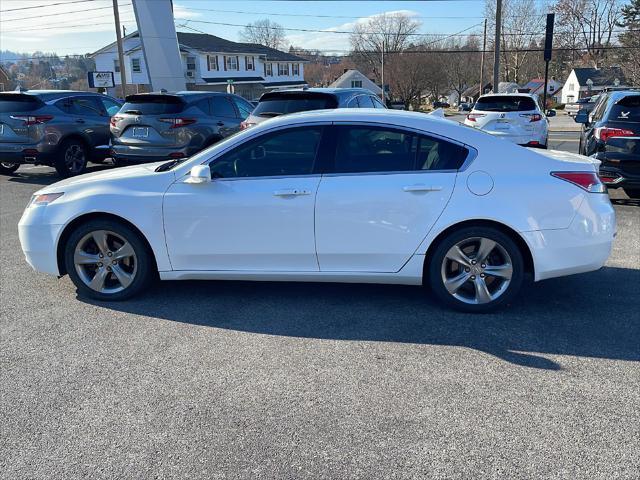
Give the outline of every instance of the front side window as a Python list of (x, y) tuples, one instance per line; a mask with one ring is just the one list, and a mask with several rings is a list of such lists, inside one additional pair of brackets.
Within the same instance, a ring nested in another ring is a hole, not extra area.
[(109, 116), (113, 116), (114, 115), (119, 111), (121, 107), (118, 103), (111, 99), (107, 97), (100, 97), (100, 100), (103, 105)]
[(417, 170), (447, 170), (459, 168), (466, 158), (468, 152), (465, 148), (444, 140), (437, 139), (407, 131), (379, 127), (357, 126), (339, 126), (337, 130), (337, 145), (333, 173), (407, 172)]
[(322, 127), (305, 127), (285, 130), (264, 135), (242, 145), (214, 160), (210, 165), (212, 178), (241, 178), (275, 176), (281, 176), (304, 175), (313, 173), (314, 165), (322, 134)]
[(103, 108), (101, 103), (99, 103), (97, 99), (92, 97), (74, 97), (63, 100), (64, 104), (64, 110), (68, 113), (74, 115), (78, 115), (103, 116)]
[(243, 120), (247, 118), (251, 113), (253, 109), (252, 105), (241, 98), (237, 96), (234, 96), (230, 98), (235, 104), (240, 114), (240, 116)]
[(220, 95), (211, 98), (212, 111), (212, 115), (221, 117), (234, 118), (237, 116), (234, 107), (226, 96)]
[(138, 58), (132, 58), (131, 60), (131, 64), (132, 72), (135, 73), (139, 73), (141, 72), (141, 68), (140, 59)]

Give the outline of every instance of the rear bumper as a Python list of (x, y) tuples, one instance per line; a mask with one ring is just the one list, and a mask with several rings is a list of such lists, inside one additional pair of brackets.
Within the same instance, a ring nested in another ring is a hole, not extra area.
[[(199, 151), (199, 149), (187, 146), (185, 147), (160, 147), (140, 146), (118, 145), (112, 145), (111, 150), (112, 157), (118, 160), (134, 163), (148, 163), (178, 158), (188, 157)], [(183, 157), (178, 157), (179, 154)]]
[(535, 281), (551, 278), (597, 270), (603, 266), (609, 257), (616, 232), (615, 213), (608, 196), (603, 194), (588, 194), (578, 209), (575, 217), (569, 227), (565, 229), (530, 231), (522, 233), (531, 250), (534, 261), (535, 275)]
[(602, 181), (607, 187), (612, 189), (624, 187), (631, 188), (640, 188), (640, 174), (631, 174), (621, 169), (608, 166), (601, 166), (599, 170), (599, 175)]
[(0, 143), (0, 162), (20, 164), (50, 164), (54, 161), (55, 152), (50, 145), (32, 144), (6, 144)]

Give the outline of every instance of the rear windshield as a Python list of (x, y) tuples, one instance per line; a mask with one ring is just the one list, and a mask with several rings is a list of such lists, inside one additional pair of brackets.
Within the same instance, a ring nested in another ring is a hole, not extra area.
[(180, 113), (183, 109), (184, 103), (179, 97), (164, 95), (131, 95), (126, 98), (126, 102), (120, 110), (120, 113), (129, 113), (139, 115), (156, 115)]
[(640, 95), (631, 95), (633, 96), (624, 97), (613, 105), (607, 120), (619, 122), (640, 122)]
[(479, 98), (475, 105), (475, 109), (480, 111), (503, 112), (530, 111), (536, 110), (536, 105), (533, 99), (529, 97), (517, 96), (492, 96), (490, 97), (483, 97)]
[(11, 94), (0, 94), (0, 113), (13, 113), (30, 112), (35, 110), (44, 104), (39, 99), (31, 95)]
[(269, 96), (261, 100), (251, 114), (263, 117), (271, 117), (286, 114), (304, 111), (335, 108), (338, 104), (332, 96), (326, 95), (319, 96), (295, 95)]

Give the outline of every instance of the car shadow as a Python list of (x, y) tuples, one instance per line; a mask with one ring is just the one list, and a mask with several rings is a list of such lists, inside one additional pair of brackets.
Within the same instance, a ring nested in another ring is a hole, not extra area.
[(508, 362), (525, 367), (552, 370), (561, 370), (561, 364), (543, 355), (566, 355), (634, 361), (640, 360), (640, 321), (638, 317), (640, 270), (609, 267), (596, 272), (527, 284), (514, 303), (495, 313), (480, 315), (459, 313), (441, 307), (423, 288), (387, 285), (256, 282), (160, 282), (146, 294), (125, 302), (88, 302), (113, 310), (189, 324), (268, 335), (336, 340), (460, 346), (485, 352)]
[[(57, 182), (63, 180), (53, 167), (41, 166), (43, 167), (30, 170), (19, 170), (7, 178), (7, 181), (17, 183), (40, 185), (49, 185)], [(106, 162), (103, 164), (95, 164), (87, 167), (85, 173), (92, 173), (115, 167), (111, 163)]]
[(640, 205), (640, 199), (620, 198), (611, 198), (611, 200), (612, 204), (616, 205), (627, 206), (632, 206), (639, 207)]

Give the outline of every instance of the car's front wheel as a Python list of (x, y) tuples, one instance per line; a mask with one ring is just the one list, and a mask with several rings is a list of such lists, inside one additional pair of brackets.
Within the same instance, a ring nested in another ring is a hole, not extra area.
[(20, 164), (9, 163), (5, 162), (0, 162), (0, 174), (11, 175), (17, 171), (20, 166)]
[(428, 269), (429, 282), (435, 295), (446, 304), (461, 311), (482, 313), (489, 311), (510, 301), (519, 292), (524, 276), (524, 261), (518, 245), (507, 235), (498, 229), (489, 227), (466, 227), (455, 231), (440, 241), (433, 254)]
[(125, 224), (107, 219), (97, 219), (83, 224), (71, 233), (66, 244), (64, 253), (66, 270), (81, 296), (102, 300), (123, 300), (129, 298), (147, 287), (154, 277), (155, 271), (151, 252), (139, 234)]

